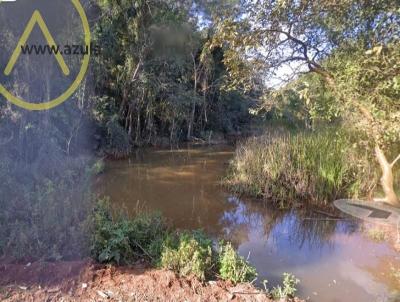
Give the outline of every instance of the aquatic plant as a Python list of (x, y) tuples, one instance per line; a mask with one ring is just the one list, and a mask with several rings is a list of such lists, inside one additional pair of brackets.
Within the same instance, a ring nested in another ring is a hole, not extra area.
[(295, 134), (289, 134), (277, 136), (269, 135), (251, 139), (238, 148), (235, 158), (231, 163), (231, 168), (226, 184), (236, 192), (264, 198), (275, 202), (282, 207), (287, 207), (294, 202), (304, 202), (318, 204), (327, 204), (340, 197), (358, 197), (366, 194), (376, 179), (371, 162), (366, 155), (362, 153), (352, 144), (351, 135), (341, 130), (329, 129), (318, 132), (302, 132)]

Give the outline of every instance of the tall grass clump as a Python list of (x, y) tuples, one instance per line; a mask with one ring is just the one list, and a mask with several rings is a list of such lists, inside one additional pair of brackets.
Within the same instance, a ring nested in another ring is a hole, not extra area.
[(351, 135), (341, 130), (328, 129), (318, 132), (305, 132), (294, 134), (287, 134), (278, 136), (268, 135), (251, 139), (238, 148), (235, 158), (231, 163), (231, 168), (227, 183), (235, 192), (263, 198), (274, 201), (281, 207), (285, 207), (294, 202), (305, 202), (325, 205), (338, 198), (345, 197), (358, 197), (370, 190), (376, 178), (373, 168), (368, 158), (367, 152), (360, 149), (352, 143)]

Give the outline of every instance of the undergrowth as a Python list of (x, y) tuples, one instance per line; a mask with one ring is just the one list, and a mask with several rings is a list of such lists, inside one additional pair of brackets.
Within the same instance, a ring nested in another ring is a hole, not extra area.
[(219, 271), (221, 279), (225, 280), (229, 280), (235, 283), (240, 283), (255, 279), (257, 276), (257, 272), (255, 268), (251, 266), (249, 266), (246, 260), (238, 255), (230, 243), (221, 242), (219, 253)]
[(98, 201), (93, 214), (93, 224), (91, 251), (93, 257), (97, 260), (102, 263), (130, 264), (140, 259), (146, 259), (151, 262), (156, 263), (160, 257), (163, 245), (168, 239), (170, 235), (170, 231), (164, 219), (158, 214), (152, 214), (142, 213), (131, 219), (121, 213), (113, 215), (111, 209), (108, 199), (103, 199)]
[(162, 250), (160, 265), (164, 268), (170, 269), (178, 273), (182, 276), (194, 275), (201, 280), (205, 280), (213, 277), (213, 275), (216, 270), (215, 252), (213, 248), (212, 240), (205, 236), (204, 232), (196, 231), (191, 232), (185, 231), (174, 238), (174, 240), (168, 245), (167, 243)]
[(283, 276), (283, 280), (282, 285), (279, 285), (273, 288), (270, 292), (271, 295), (273, 299), (278, 300), (290, 298), (294, 298), (297, 291), (296, 287), (300, 280), (296, 278), (293, 274), (288, 273), (284, 273)]
[(201, 280), (216, 279), (219, 275), (222, 279), (232, 281), (233, 283), (250, 282), (256, 277), (256, 270), (244, 259), (236, 253), (230, 243), (222, 244), (218, 251), (212, 240), (199, 230), (177, 232), (172, 230), (161, 215), (142, 212), (131, 218), (121, 213), (113, 213), (107, 198), (98, 201), (92, 216), (93, 222), (91, 253), (94, 259), (102, 263), (131, 264), (139, 260), (145, 259), (155, 266), (172, 270), (181, 276), (195, 276)]
[(87, 219), (91, 208), (90, 183), (91, 173), (86, 169), (90, 162), (87, 158), (81, 157), (73, 158), (58, 154), (49, 147), (49, 154), (44, 152), (32, 162), (12, 159), (11, 155), (2, 153), (0, 164), (0, 257), (5, 257), (20, 261), (27, 261), (44, 260), (48, 261), (80, 259), (88, 255), (89, 247), (87, 243), (89, 235), (87, 231)]

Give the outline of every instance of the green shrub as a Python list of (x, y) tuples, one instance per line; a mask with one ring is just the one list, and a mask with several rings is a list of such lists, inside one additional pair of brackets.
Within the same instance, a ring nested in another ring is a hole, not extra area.
[(255, 268), (250, 265), (243, 257), (239, 256), (230, 243), (221, 243), (219, 254), (219, 273), (220, 277), (224, 280), (229, 280), (235, 283), (249, 282), (253, 280), (257, 277), (257, 273)]
[(279, 285), (271, 290), (271, 294), (274, 300), (282, 299), (293, 298), (297, 290), (296, 287), (297, 285), (300, 281), (293, 275), (289, 273), (284, 273), (283, 276), (283, 285), (281, 286)]
[(112, 214), (109, 200), (105, 198), (98, 201), (92, 216), (92, 242), (91, 249), (92, 257), (97, 261), (103, 263), (129, 264), (142, 259), (148, 260), (154, 265), (171, 270), (182, 276), (194, 276), (203, 281), (216, 278), (218, 273), (221, 278), (235, 283), (252, 281), (256, 276), (256, 270), (235, 252), (231, 244), (222, 244), (218, 253), (215, 249), (212, 240), (199, 230), (173, 233), (168, 227), (164, 219), (158, 214), (139, 213), (133, 219), (120, 214)]
[(338, 198), (347, 197), (358, 197), (367, 193), (376, 179), (375, 171), (366, 152), (362, 153), (352, 144), (351, 136), (343, 131), (330, 129), (318, 132), (305, 132), (291, 135), (265, 136), (251, 139), (238, 149), (236, 156), (232, 162), (227, 184), (238, 193), (243, 193), (275, 201), (282, 207), (288, 207), (291, 202), (302, 201), (319, 204), (327, 204)]
[(98, 261), (102, 263), (107, 263), (128, 264), (144, 258), (152, 262), (156, 263), (160, 257), (164, 243), (171, 234), (164, 219), (159, 214), (153, 214), (141, 213), (130, 219), (120, 214), (112, 215), (109, 203), (107, 199), (103, 199), (98, 202), (94, 212), (93, 219), (92, 252), (92, 256)]
[(214, 262), (213, 245), (212, 240), (208, 238), (200, 231), (196, 231), (192, 232), (184, 232), (178, 235), (177, 240), (170, 246), (165, 247), (161, 257), (161, 266), (164, 268), (170, 269), (176, 272), (182, 276), (194, 275), (201, 280), (204, 280), (212, 275), (215, 261)]

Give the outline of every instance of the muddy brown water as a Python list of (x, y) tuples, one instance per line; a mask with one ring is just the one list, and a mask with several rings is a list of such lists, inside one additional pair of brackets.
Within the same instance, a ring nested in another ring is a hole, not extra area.
[(368, 238), (355, 220), (335, 220), (310, 212), (280, 211), (260, 201), (248, 200), (234, 196), (225, 190), (220, 183), (234, 154), (233, 148), (226, 146), (213, 146), (211, 147), (188, 147), (176, 150), (143, 149), (127, 160), (107, 162), (105, 173), (98, 178), (96, 186), (98, 193), (109, 196), (115, 205), (130, 210), (144, 205), (147, 209), (161, 211), (177, 228), (188, 229), (201, 228), (215, 238), (225, 238), (232, 241), (241, 255), (249, 259), (259, 272), (258, 281), (267, 279), (270, 287), (276, 285), (285, 271), (295, 274), (300, 280), (298, 295), (310, 301), (335, 302), (374, 301), (400, 301), (399, 281), (395, 278), (393, 269), (400, 269), (400, 254), (394, 251), (388, 244), (376, 242)]

